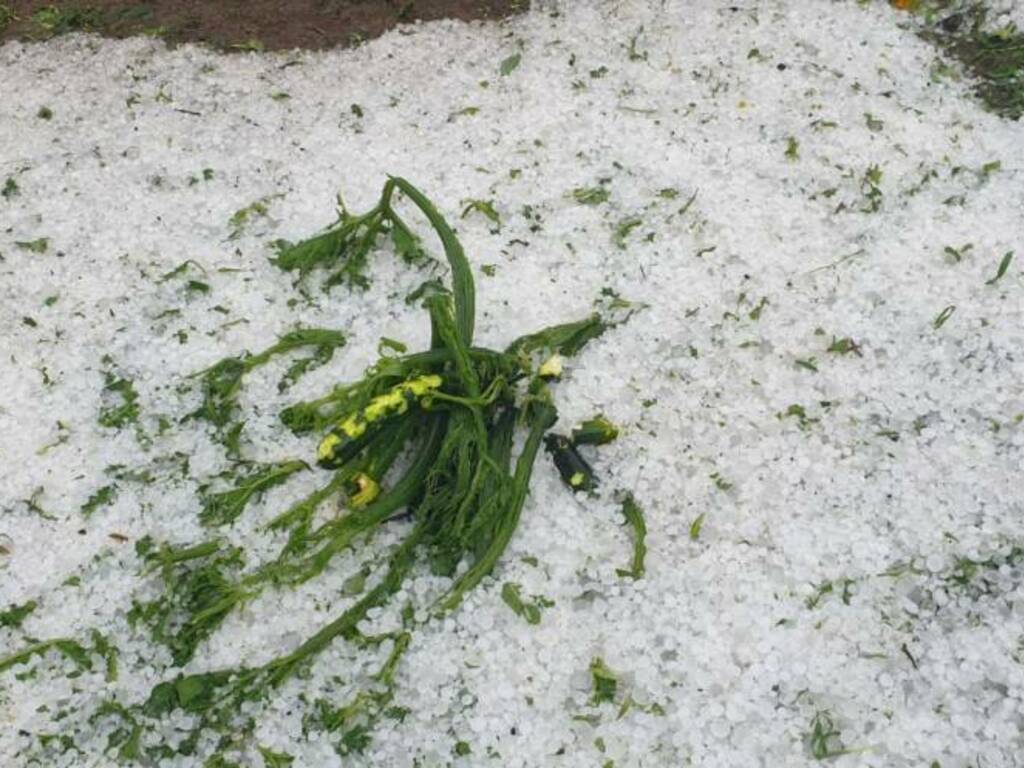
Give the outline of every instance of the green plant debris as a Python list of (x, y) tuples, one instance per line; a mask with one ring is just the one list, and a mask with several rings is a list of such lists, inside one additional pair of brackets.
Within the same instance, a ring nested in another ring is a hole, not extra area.
[(90, 716), (89, 723), (93, 725), (103, 722), (116, 723), (116, 727), (109, 733), (106, 752), (110, 752), (116, 749), (115, 753), (118, 759), (125, 762), (139, 760), (142, 756), (142, 727), (130, 711), (115, 701), (109, 700), (102, 703), (95, 713)]
[(818, 373), (817, 361), (815, 357), (811, 357), (807, 358), (799, 358), (794, 361), (797, 367), (814, 373)]
[(392, 702), (394, 691), (394, 677), (398, 663), (408, 647), (411, 637), (409, 632), (403, 631), (393, 634), (362, 638), (361, 642), (369, 645), (390, 644), (390, 650), (380, 669), (373, 677), (377, 689), (360, 691), (349, 703), (336, 707), (321, 698), (316, 701), (314, 712), (305, 718), (306, 728), (314, 728), (333, 733), (341, 731), (341, 739), (337, 747), (338, 754), (362, 753), (372, 740), (371, 727), (382, 716), (403, 720), (407, 711), (401, 708), (387, 706)]
[(282, 195), (271, 195), (253, 202), (246, 206), (235, 211), (228, 221), (228, 225), (231, 231), (229, 236), (229, 240), (237, 239), (256, 218), (266, 218), (269, 213), (269, 203)]
[(290, 461), (261, 467), (240, 479), (233, 489), (209, 494), (204, 497), (198, 520), (205, 526), (231, 524), (241, 515), (249, 501), (260, 496), (272, 487), (282, 484), (294, 473), (308, 469), (308, 465), (302, 461)]
[(762, 297), (752, 310), (748, 314), (749, 320), (756, 322), (760, 320), (764, 308), (770, 303), (767, 297)]
[(999, 281), (1006, 273), (1012, 261), (1014, 254), (1013, 250), (1004, 254), (997, 268), (995, 275), (990, 280), (986, 281), (986, 285), (992, 285)]
[(81, 508), (82, 517), (88, 518), (97, 510), (110, 504), (116, 496), (117, 486), (113, 484), (109, 484), (100, 488), (93, 494), (88, 499)]
[(710, 474), (709, 477), (713, 482), (716, 488), (721, 491), (726, 492), (733, 488), (733, 483), (730, 482), (717, 471)]
[(173, 269), (163, 274), (157, 282), (162, 283), (184, 275), (188, 272), (190, 268), (194, 268), (204, 275), (208, 274), (206, 270), (199, 262), (191, 259), (187, 259)]
[(13, 177), (7, 177), (3, 186), (0, 190), (0, 197), (3, 197), (6, 201), (20, 194), (20, 189), (18, 184)]
[(28, 251), (38, 254), (46, 253), (49, 245), (49, 239), (46, 237), (42, 237), (37, 239), (29, 241), (15, 241), (15, 246)]
[(617, 439), (619, 432), (618, 427), (602, 415), (599, 415), (584, 421), (577, 427), (572, 430), (572, 441), (574, 445), (604, 445)]
[(860, 345), (851, 338), (847, 337), (838, 338), (833, 336), (831, 342), (826, 350), (827, 353), (842, 355), (854, 354), (861, 358), (862, 352)]
[(18, 629), (27, 617), (33, 613), (38, 606), (37, 602), (32, 599), (22, 604), (9, 606), (6, 610), (0, 612), (0, 627), (10, 629)]
[(881, 132), (884, 128), (884, 122), (881, 120), (875, 117), (870, 113), (864, 113), (865, 122), (868, 129), (872, 132)]
[(632, 695), (628, 694), (624, 697), (615, 719), (621, 719), (629, 712), (634, 709), (649, 715), (660, 717), (665, 717), (666, 713), (665, 708), (660, 704), (656, 702), (652, 702), (648, 704), (642, 704), (633, 699)]
[(290, 768), (293, 764), (295, 758), (288, 754), (273, 751), (267, 747), (259, 746), (258, 750), (262, 758), (265, 768)]
[(785, 409), (787, 410), (777, 415), (780, 419), (785, 418), (797, 418), (800, 429), (806, 431), (812, 425), (821, 419), (809, 417), (804, 406), (797, 404), (792, 404)]
[[(517, 528), (538, 454), (558, 416), (552, 396), (552, 359), (576, 355), (586, 344), (627, 319), (637, 308), (607, 290), (590, 316), (519, 337), (503, 351), (474, 346), (475, 286), (470, 266), (452, 229), (430, 201), (406, 180), (391, 177), (371, 215), (345, 218), (333, 229), (281, 252), (279, 267), (303, 270), (339, 267), (338, 242), (360, 240), (400, 229), (407, 244), (419, 241), (394, 210), (395, 196), (422, 213), (439, 239), (450, 268), (450, 281), (430, 280), (414, 293), (430, 320), (431, 348), (411, 354), (391, 347), (357, 382), (337, 385), (322, 397), (288, 406), (281, 420), (296, 433), (320, 435), (309, 493), (262, 526), (283, 540), (278, 552), (249, 566), (240, 547), (215, 538), (193, 543), (159, 543), (147, 536), (135, 543), (147, 587), (128, 613), (128, 623), (168, 649), (174, 666), (202, 665), (200, 650), (231, 613), (266, 590), (295, 588), (316, 578), (398, 516), (408, 519), (386, 557), (361, 564), (345, 581), (350, 600), (338, 614), (291, 651), (256, 666), (234, 666), (195, 673), (171, 672), (139, 705), (104, 711), (120, 732), (116, 746), (146, 744), (145, 754), (165, 755), (193, 749), (204, 734), (230, 735), (232, 754), (252, 731), (252, 709), (278, 686), (304, 674), (313, 660), (339, 638), (364, 648), (387, 643), (386, 658), (369, 686), (343, 706), (317, 702), (303, 724), (336, 734), (335, 748), (342, 755), (366, 750), (377, 717), (402, 718), (401, 709), (390, 706), (395, 671), (421, 615), (411, 603), (402, 613), (404, 631), (383, 637), (367, 637), (359, 629), (372, 610), (385, 607), (419, 565), (452, 580), (427, 606), (427, 617), (443, 616), (493, 572)], [(259, 354), (230, 357), (196, 374), (203, 392), (202, 405), (187, 417), (205, 419), (216, 427), (230, 455), (229, 433), (240, 431), (238, 396), (247, 372), (276, 356), (302, 348), (339, 347), (345, 339), (338, 331), (309, 329), (292, 332)], [(251, 499), (307, 465), (295, 460), (263, 467), (242, 463), (232, 489), (207, 494), (200, 514), (206, 523), (225, 524), (237, 519)], [(150, 483), (187, 477), (188, 455), (170, 455), (139, 469), (111, 466), (106, 473), (119, 482)], [(7, 666), (53, 649), (91, 664), (91, 653), (110, 661), (113, 651), (96, 637), (92, 653), (61, 640), (30, 646), (2, 663)], [(153, 722), (176, 710), (187, 716), (172, 746), (163, 742)], [(616, 686), (614, 673), (595, 660), (595, 701), (613, 700)], [(514, 589), (527, 621), (551, 602), (537, 595), (528, 600)], [(113, 391), (134, 406), (128, 385), (117, 385)], [(318, 516), (317, 512), (330, 501), (343, 513)]]
[(795, 161), (799, 159), (799, 142), (795, 137), (789, 136), (786, 141), (785, 157), (791, 161)]
[(699, 538), (703, 528), (706, 518), (706, 512), (701, 512), (691, 523), (689, 527), (688, 534), (691, 541), (697, 541)]
[(865, 172), (860, 183), (860, 188), (863, 199), (863, 203), (860, 209), (862, 213), (874, 213), (880, 210), (883, 200), (883, 195), (880, 186), (883, 175), (881, 168), (877, 165), (871, 165)]
[(40, 119), (48, 121), (54, 117), (54, 112), (50, 107), (43, 105), (38, 111), (36, 116)]
[(633, 556), (629, 568), (625, 569), (617, 569), (616, 573), (620, 576), (629, 577), (633, 579), (641, 579), (645, 572), (646, 541), (647, 529), (643, 510), (636, 501), (632, 494), (627, 493), (622, 497), (621, 510), (626, 522), (633, 528)]
[[(58, 446), (65, 444), (70, 438), (70, 430), (67, 424), (62, 421), (57, 421), (57, 429), (58, 433), (55, 440), (40, 447), (35, 453), (40, 456), (45, 455)], [(44, 368), (44, 384), (48, 383), (47, 382)]]
[(954, 263), (960, 263), (969, 253), (973, 248), (973, 244), (969, 243), (956, 248), (952, 246), (945, 246), (943, 251)]
[(988, 10), (983, 3), (971, 3), (958, 10), (956, 27), (942, 25), (923, 31), (923, 36), (942, 50), (950, 57), (960, 62), (974, 78), (974, 92), (985, 107), (1001, 117), (1011, 120), (1018, 120), (1024, 117), (1024, 32), (1010, 23), (998, 29), (987, 28), (986, 19)]
[(956, 305), (948, 305), (936, 316), (932, 322), (934, 328), (939, 329), (947, 322), (956, 310)]
[(1001, 170), (1002, 166), (1001, 161), (995, 160), (983, 164), (978, 172), (979, 177), (984, 181), (994, 174)]
[(280, 337), (276, 343), (258, 353), (226, 358), (195, 375), (199, 378), (203, 397), (201, 406), (190, 414), (190, 418), (203, 419), (223, 431), (229, 426), (237, 411), (237, 399), (245, 374), (267, 363), (276, 356), (307, 348), (313, 347), (313, 356), (297, 360), (290, 366), (279, 384), (279, 389), (285, 389), (305, 373), (329, 361), (336, 350), (346, 343), (345, 335), (339, 331), (327, 329), (309, 328), (292, 331)]
[(805, 600), (805, 604), (808, 609), (812, 610), (816, 609), (827, 596), (835, 593), (837, 585), (841, 588), (840, 595), (844, 605), (849, 605), (852, 598), (852, 588), (854, 584), (853, 580), (846, 578), (835, 581), (826, 581), (816, 586), (812, 595)]
[(613, 235), (613, 241), (615, 245), (621, 249), (625, 249), (627, 244), (627, 240), (632, 230), (642, 225), (643, 221), (640, 217), (631, 217), (623, 220), (618, 224)]
[(638, 41), (644, 30), (641, 26), (636, 33), (631, 37), (627, 47), (627, 56), (629, 61), (645, 61), (649, 58), (646, 51), (640, 51), (638, 48)]
[(94, 629), (90, 632), (93, 643), (93, 652), (104, 660), (105, 674), (105, 679), (108, 683), (117, 681), (118, 675), (118, 649), (110, 643), (108, 639), (98, 631)]
[(79, 670), (92, 670), (92, 660), (89, 650), (75, 640), (64, 638), (55, 639), (37, 642), (21, 650), (0, 659), (0, 673), (17, 665), (24, 664), (36, 656), (44, 656), (51, 651), (55, 651), (63, 657), (73, 662)]
[(839, 740), (842, 733), (835, 726), (831, 716), (826, 712), (817, 712), (811, 722), (811, 730), (808, 736), (808, 740), (811, 754), (816, 760), (822, 760), (846, 754), (847, 750), (843, 749)]
[(140, 411), (138, 404), (138, 396), (132, 380), (125, 377), (119, 377), (108, 371), (105, 375), (105, 383), (103, 393), (104, 404), (101, 408), (98, 418), (98, 423), (104, 427), (118, 429), (138, 422)]
[(597, 705), (614, 702), (618, 689), (618, 675), (599, 657), (594, 657), (591, 662), (590, 669), (592, 684), (592, 689), (590, 701), (592, 705)]
[(507, 582), (502, 586), (501, 598), (511, 610), (531, 625), (536, 625), (540, 623), (542, 610), (553, 606), (554, 602), (542, 596), (534, 596), (528, 601), (523, 598), (520, 585), (513, 582)]
[(504, 59), (500, 64), (499, 71), (502, 76), (508, 76), (517, 68), (518, 68), (521, 62), (521, 54), (517, 52)]
[(39, 485), (32, 493), (29, 498), (23, 500), (28, 511), (39, 516), (40, 518), (52, 521), (58, 519), (53, 515), (49, 514), (41, 505), (40, 500), (45, 494), (45, 488)]
[(501, 223), (500, 216), (495, 208), (494, 208), (493, 201), (487, 200), (471, 199), (463, 202), (464, 207), (461, 214), (462, 218), (473, 212), (480, 213), (493, 223), (500, 229)]
[(978, 560), (963, 556), (957, 557), (951, 569), (943, 575), (943, 581), (950, 587), (980, 595), (990, 593), (994, 585), (990, 577), (993, 572), (997, 572), (1001, 569), (1018, 567), (1020, 563), (1024, 561), (1024, 547), (1014, 545), (1006, 555), (996, 555), (984, 560)]
[(593, 187), (579, 187), (574, 189), (571, 194), (575, 201), (584, 205), (588, 205), (595, 206), (607, 202), (610, 196), (609, 190), (603, 186), (597, 186)]

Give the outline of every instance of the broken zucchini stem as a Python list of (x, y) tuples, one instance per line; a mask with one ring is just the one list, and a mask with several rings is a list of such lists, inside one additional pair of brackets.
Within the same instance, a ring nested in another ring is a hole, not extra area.
[[(424, 258), (419, 240), (393, 208), (397, 191), (425, 217), (441, 242), (450, 270), (449, 287), (433, 280), (417, 292), (428, 312), (432, 333), (429, 351), (380, 359), (358, 382), (339, 386), (320, 398), (290, 406), (280, 414), (285, 425), (297, 434), (321, 433), (316, 459), (320, 470), (332, 473), (303, 499), (270, 520), (263, 529), (288, 535), (276, 557), (246, 572), (240, 551), (216, 540), (185, 547), (147, 545), (139, 553), (163, 579), (165, 595), (135, 608), (132, 618), (170, 648), (175, 666), (184, 667), (231, 612), (269, 587), (293, 587), (318, 577), (342, 553), (400, 514), (412, 518), (403, 540), (392, 550), (370, 590), (293, 651), (258, 668), (236, 668), (172, 678), (155, 686), (146, 702), (130, 711), (140, 724), (179, 709), (196, 716), (192, 733), (178, 749), (192, 748), (205, 729), (236, 735), (242, 702), (256, 699), (298, 673), (337, 638), (364, 640), (357, 627), (372, 608), (385, 606), (416, 567), (453, 578), (450, 588), (431, 605), (434, 616), (451, 611), (493, 571), (519, 525), (538, 451), (546, 444), (562, 476), (574, 490), (590, 490), (595, 484), (592, 470), (567, 436), (546, 434), (558, 418), (548, 385), (561, 374), (562, 358), (576, 355), (587, 343), (628, 318), (635, 308), (618, 298), (609, 310), (523, 336), (501, 351), (474, 346), (475, 288), (469, 265), (456, 236), (431, 202), (405, 179), (389, 178), (374, 209), (356, 217), (343, 208), (337, 225), (298, 245), (279, 243), (275, 264), (304, 278), (317, 269), (328, 270), (327, 287), (342, 281), (364, 288), (367, 259), (379, 236), (390, 232), (397, 253), (413, 263)], [(275, 356), (305, 346), (334, 349), (345, 339), (339, 332), (311, 330), (292, 333), (260, 354), (229, 358), (202, 372), (203, 404), (195, 414), (222, 429), (234, 420), (244, 374)], [(243, 478), (237, 488), (211, 496), (201, 517), (208, 524), (233, 524), (249, 500), (307, 466), (294, 460)], [(585, 444), (610, 440), (607, 421), (583, 426)], [(388, 682), (409, 639), (407, 634), (380, 672)], [(346, 500), (342, 514), (322, 515), (322, 508), (335, 497)], [(332, 729), (343, 726), (345, 708), (332, 712)], [(516, 429), (526, 431), (520, 452), (514, 456)], [(402, 455), (401, 470), (392, 472)]]

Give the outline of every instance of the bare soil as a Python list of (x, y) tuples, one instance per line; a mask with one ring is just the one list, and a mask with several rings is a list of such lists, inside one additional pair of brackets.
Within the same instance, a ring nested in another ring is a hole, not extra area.
[(159, 37), (171, 43), (202, 42), (226, 50), (322, 49), (354, 45), (377, 36), (400, 24), (448, 18), (466, 20), (503, 18), (527, 9), (530, 0), (152, 0), (143, 3), (120, 0), (57, 3), (40, 0), (0, 0), (0, 42), (8, 39), (43, 40), (71, 31), (91, 31), (115, 37), (145, 34)]

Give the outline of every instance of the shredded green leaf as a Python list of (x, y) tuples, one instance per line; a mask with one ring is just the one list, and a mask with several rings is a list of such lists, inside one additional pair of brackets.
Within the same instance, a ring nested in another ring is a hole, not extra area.
[(634, 534), (633, 557), (629, 568), (616, 570), (619, 576), (628, 576), (634, 579), (641, 579), (645, 573), (646, 539), (647, 529), (643, 511), (631, 493), (626, 493), (622, 500), (622, 512), (627, 522), (633, 529)]

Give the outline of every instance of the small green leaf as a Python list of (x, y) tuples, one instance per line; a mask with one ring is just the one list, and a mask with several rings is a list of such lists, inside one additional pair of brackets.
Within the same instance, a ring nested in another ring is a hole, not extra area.
[(698, 517), (693, 520), (689, 528), (689, 537), (691, 541), (696, 541), (698, 540), (706, 518), (706, 513), (701, 513)]
[(500, 65), (499, 69), (501, 76), (508, 76), (521, 64), (521, 54), (517, 52), (503, 60)]
[(11, 629), (18, 629), (24, 621), (39, 605), (34, 601), (31, 600), (19, 605), (11, 605), (7, 610), (0, 612), (0, 627)]
[(472, 211), (478, 212), (497, 225), (500, 230), (501, 223), (500, 216), (493, 205), (493, 201), (485, 200), (470, 199), (464, 202), (464, 208), (461, 215), (463, 219)]
[(956, 305), (948, 305), (939, 313), (933, 321), (933, 327), (937, 329), (941, 328), (950, 318), (956, 309)]
[(41, 254), (45, 253), (48, 248), (49, 241), (47, 237), (42, 237), (35, 240), (29, 241), (15, 241), (15, 245), (20, 248), (34, 253)]
[(609, 199), (610, 193), (605, 187), (598, 186), (596, 187), (583, 187), (575, 188), (572, 193), (573, 198), (578, 202), (585, 205), (598, 205), (605, 202)]
[(506, 582), (503, 586), (501, 592), (502, 599), (510, 609), (518, 615), (526, 620), (528, 624), (536, 625), (540, 623), (541, 619), (541, 610), (538, 604), (524, 602), (520, 592), (520, 585), (510, 582)]
[(869, 130), (873, 132), (881, 132), (884, 128), (884, 122), (881, 120), (876, 118), (870, 113), (864, 113), (865, 121)]
[(591, 662), (590, 668), (592, 683), (591, 703), (596, 705), (613, 702), (617, 694), (618, 676), (600, 657), (594, 657)]
[(1001, 168), (1001, 161), (995, 160), (983, 164), (980, 171), (981, 176), (986, 179), (994, 173), (998, 172)]
[(986, 285), (993, 285), (1005, 275), (1012, 261), (1014, 255), (1014, 251), (1008, 251), (1002, 258), (998, 266), (995, 276), (986, 282)]
[(621, 221), (617, 226), (613, 236), (613, 241), (618, 248), (626, 249), (626, 241), (631, 231), (642, 224), (643, 220), (638, 217), (631, 217)]
[(628, 524), (632, 526), (634, 534), (633, 555), (629, 569), (617, 569), (617, 575), (626, 576), (636, 579), (642, 578), (645, 572), (646, 540), (647, 529), (643, 510), (635, 500), (632, 494), (627, 493), (623, 496), (621, 510)]
[(275, 752), (263, 746), (259, 746), (258, 749), (263, 759), (265, 768), (288, 768), (294, 763), (294, 757), (286, 753), (281, 753)]
[(861, 356), (860, 347), (851, 337), (838, 338), (834, 337), (826, 351), (829, 353), (844, 355), (853, 353)]
[(83, 505), (81, 509), (82, 516), (87, 518), (99, 508), (110, 504), (116, 496), (117, 485), (107, 485), (96, 491)]

